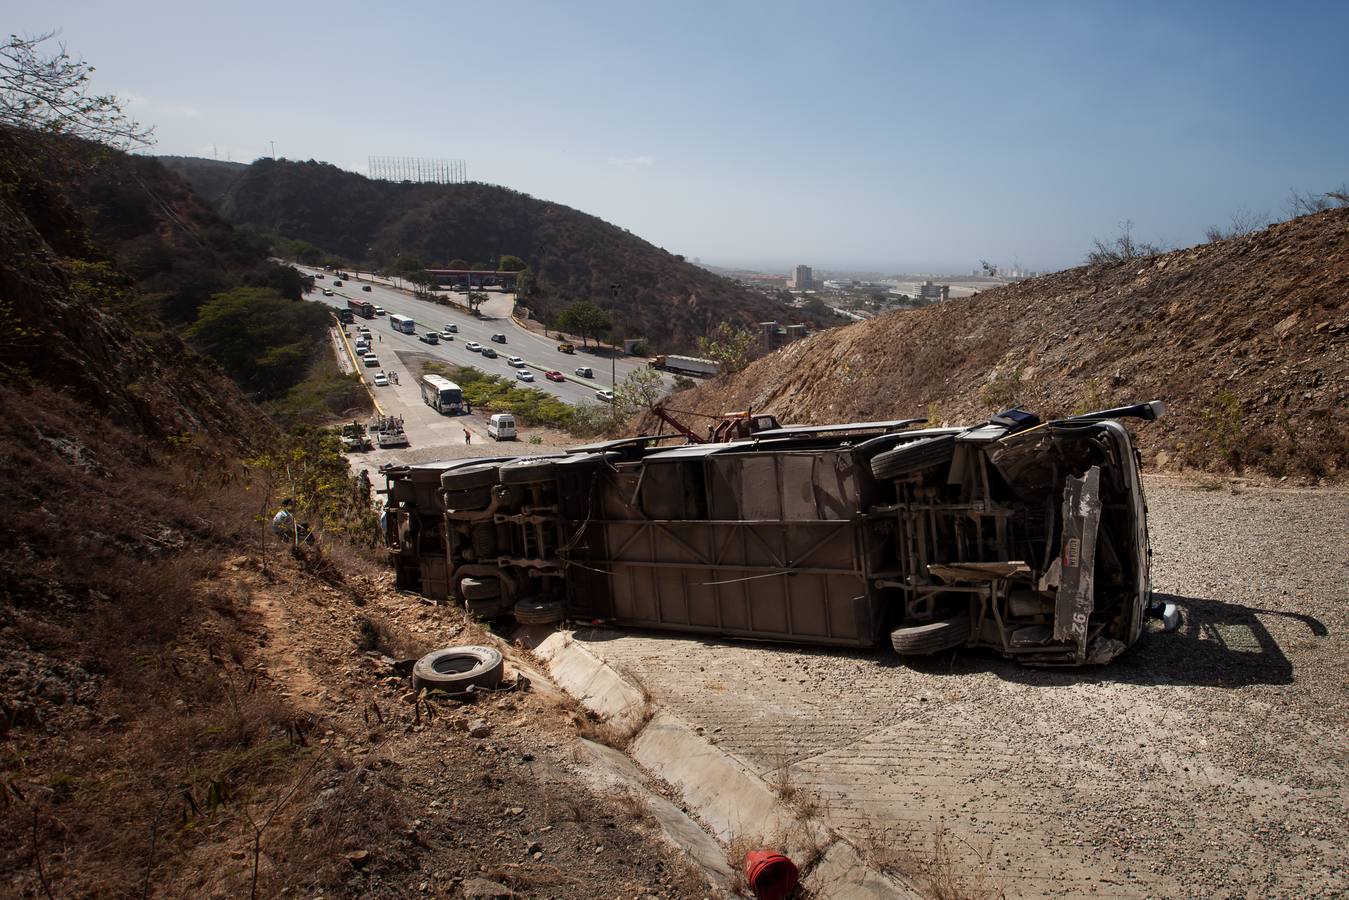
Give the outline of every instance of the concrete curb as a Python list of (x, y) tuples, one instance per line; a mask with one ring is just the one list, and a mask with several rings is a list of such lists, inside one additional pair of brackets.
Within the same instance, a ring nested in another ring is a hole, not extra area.
[(373, 392), (373, 387), (365, 376), (363, 361), (357, 357), (343, 323), (338, 318), (336, 326), (340, 337), (351, 359), (356, 372), (371, 399), (373, 407), (378, 415), (385, 415), (384, 410)]
[(683, 720), (652, 705), (645, 691), (577, 641), (569, 631), (556, 631), (538, 643), (533, 652), (546, 663), (553, 680), (586, 708), (618, 726), (637, 731), (628, 753), (643, 769), (678, 789), (684, 801), (725, 845), (742, 836), (775, 840), (792, 859), (810, 864), (804, 883), (813, 896), (830, 900), (878, 900), (882, 898), (919, 899), (917, 890), (871, 867), (851, 844), (834, 833), (824, 821), (785, 802), (774, 788), (738, 758), (705, 739)]

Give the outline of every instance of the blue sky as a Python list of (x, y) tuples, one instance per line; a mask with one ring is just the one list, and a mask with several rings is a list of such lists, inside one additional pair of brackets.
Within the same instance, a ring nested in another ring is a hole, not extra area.
[(8, 0), (5, 27), (26, 34), (59, 28), (68, 48), (97, 67), (95, 88), (128, 96), (136, 116), (157, 126), (157, 152), (250, 160), (275, 148), (279, 157), (324, 160), (361, 172), (370, 154), (464, 158), (470, 179), (501, 184), (593, 213), (671, 250), (709, 262), (784, 268), (792, 264), (917, 272), (969, 271), (982, 259), (1046, 270), (1079, 263), (1094, 236), (1110, 237), (1129, 219), (1137, 237), (1183, 246), (1240, 209), (1281, 218), (1289, 190), (1327, 190), (1349, 180), (1349, 3), (940, 3), (545, 3), (76, 2)]

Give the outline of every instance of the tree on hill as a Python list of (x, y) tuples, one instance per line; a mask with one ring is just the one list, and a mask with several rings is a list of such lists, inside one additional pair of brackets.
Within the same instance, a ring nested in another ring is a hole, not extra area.
[(722, 373), (732, 373), (743, 369), (750, 361), (756, 341), (756, 335), (748, 329), (723, 321), (718, 324), (709, 335), (698, 337), (698, 350), (701, 355), (718, 362)]
[(465, 270), (470, 268), (469, 263), (465, 260), (460, 258), (456, 258), (449, 263), (447, 267), (452, 270)]
[(588, 346), (588, 339), (593, 337), (598, 341), (599, 336), (608, 332), (612, 327), (612, 320), (607, 312), (588, 300), (574, 302), (563, 309), (554, 320), (553, 327), (558, 330), (578, 334), (582, 337), (584, 345)]
[(500, 258), (498, 265), (499, 270), (517, 272), (525, 270), (528, 267), (524, 260), (517, 256), (509, 254), (503, 254)]
[(89, 94), (90, 78), (95, 69), (83, 60), (72, 58), (63, 45), (58, 45), (54, 55), (42, 56), (38, 46), (56, 36), (54, 31), (33, 37), (23, 38), (13, 35), (0, 49), (0, 124), (50, 133), (70, 135), (126, 149), (152, 144), (153, 129), (130, 119), (125, 113), (126, 102), (114, 95)]
[(616, 388), (613, 408), (621, 417), (628, 417), (652, 409), (665, 393), (663, 382), (660, 373), (652, 368), (644, 366), (632, 371)]
[(331, 321), (330, 314), (319, 305), (288, 301), (273, 289), (256, 287), (240, 287), (215, 295), (201, 307), (198, 319), (185, 333), (189, 341), (216, 360), (241, 386), (265, 399), (279, 396), (302, 379), (312, 360), (315, 348)]

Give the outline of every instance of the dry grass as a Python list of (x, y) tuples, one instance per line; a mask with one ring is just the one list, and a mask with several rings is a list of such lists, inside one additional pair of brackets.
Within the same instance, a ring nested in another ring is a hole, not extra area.
[[(914, 835), (893, 827), (872, 826), (864, 830), (858, 848), (869, 864), (883, 872), (904, 877), (914, 883), (928, 900), (1001, 900), (1005, 895), (1005, 888), (994, 874), (991, 865), (991, 848), (978, 849), (964, 839), (952, 834), (944, 824), (939, 824), (928, 839), (921, 842), (922, 847), (915, 847)], [(970, 865), (967, 853), (974, 857), (974, 865)]]
[(574, 709), (567, 715), (578, 736), (621, 751), (626, 750), (635, 738), (650, 720), (655, 712), (648, 707), (643, 716), (637, 722), (625, 725), (606, 719), (587, 709)]
[(63, 397), (42, 395), (20, 410), (0, 408), (0, 437), (7, 449), (0, 470), (12, 494), (0, 532), (0, 573), (11, 588), (0, 597), (0, 613), (11, 627), (0, 635), (0, 653), (17, 666), (17, 677), (0, 681), (0, 701), (24, 712), (24, 724), (9, 731), (0, 765), (0, 869), (16, 874), (6, 889), (53, 896), (138, 895), (169, 880), (204, 838), (220, 840), (242, 829), (241, 805), (271, 797), (306, 759), (310, 724), (281, 700), (255, 667), (256, 638), (246, 637), (252, 619), (247, 584), (230, 580), (226, 560), (261, 549), (263, 496), (243, 467), (182, 442), (157, 445), (95, 419)]

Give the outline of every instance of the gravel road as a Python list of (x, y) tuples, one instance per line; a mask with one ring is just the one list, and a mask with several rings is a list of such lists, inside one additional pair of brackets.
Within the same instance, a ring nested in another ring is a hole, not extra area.
[(1149, 634), (1137, 648), (1101, 670), (1036, 670), (981, 653), (959, 653), (907, 667), (883, 656), (631, 634), (589, 643), (592, 649), (638, 677), (657, 700), (762, 773), (779, 779), (784, 768), (797, 789), (812, 791), (835, 826), (879, 862), (910, 870), (941, 841), (957, 881), (1014, 896), (1342, 896), (1349, 891), (1349, 716), (1346, 632), (1349, 628), (1349, 491), (1222, 487), (1211, 491), (1177, 479), (1149, 479), (1156, 587), (1180, 604), (1184, 624), (1173, 634)]

